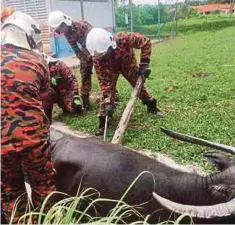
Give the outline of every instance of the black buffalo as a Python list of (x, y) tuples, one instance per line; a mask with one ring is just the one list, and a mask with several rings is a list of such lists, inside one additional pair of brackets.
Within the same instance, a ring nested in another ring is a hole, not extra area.
[[(104, 198), (115, 199), (120, 199), (124, 192), (138, 175), (144, 171), (150, 171), (141, 176), (125, 198), (124, 201), (131, 205), (137, 205), (146, 202), (139, 211), (144, 215), (151, 214), (150, 222), (156, 222), (168, 220), (171, 215), (175, 216), (183, 212), (192, 212), (189, 207), (193, 207), (194, 213), (189, 213), (197, 223), (233, 223), (235, 220), (235, 205), (234, 201), (235, 195), (235, 160), (228, 157), (220, 153), (212, 152), (204, 154), (218, 167), (218, 172), (207, 176), (201, 176), (195, 173), (190, 173), (175, 169), (153, 159), (138, 153), (122, 146), (103, 142), (92, 138), (81, 138), (71, 135), (56, 132), (52, 132), (52, 139), (56, 139), (52, 155), (54, 166), (57, 172), (57, 190), (64, 192), (70, 195), (76, 195), (78, 188), (81, 184), (83, 188), (93, 187), (100, 192), (100, 196)], [(200, 139), (196, 139), (197, 143), (220, 149), (227, 152), (235, 154), (235, 148), (210, 142), (204, 142)], [(164, 130), (168, 134), (182, 140), (194, 142), (195, 138)], [(106, 214), (112, 206), (107, 203), (98, 207), (98, 212), (101, 216)], [(211, 206), (205, 208), (195, 206)], [(175, 208), (175, 203), (179, 209)], [(172, 210), (176, 212), (172, 214)]]

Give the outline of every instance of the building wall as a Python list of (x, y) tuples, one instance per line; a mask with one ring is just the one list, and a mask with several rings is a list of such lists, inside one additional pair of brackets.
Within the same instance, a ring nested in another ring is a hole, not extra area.
[[(59, 10), (71, 16), (73, 20), (77, 21), (82, 19), (81, 6), (81, 0), (1, 0), (1, 5), (13, 7), (17, 10), (24, 12), (30, 15), (39, 22), (42, 32), (42, 39), (44, 46), (44, 50), (48, 53), (52, 53), (59, 57), (68, 56), (74, 54), (66, 39), (62, 36), (55, 36), (50, 30), (47, 23), (48, 14), (52, 11)], [(91, 23), (95, 27), (101, 27), (106, 29), (111, 32), (114, 32), (115, 22), (115, 17), (113, 5), (113, 0), (82, 0), (83, 5), (84, 19)]]
[(49, 7), (48, 3), (50, 3), (46, 0), (2, 0), (4, 6), (9, 6), (15, 8), (15, 9), (26, 13), (33, 17), (35, 19), (36, 19), (39, 24), (43, 24), (47, 23), (47, 16), (49, 12)]
[(42, 31), (41, 34), (42, 41), (45, 46), (48, 45), (49, 45), (49, 30), (47, 24), (47, 19), (50, 8), (49, 3), (49, 1), (45, 0), (2, 0), (1, 2), (1, 6), (7, 6), (15, 8), (16, 10), (24, 12), (28, 14), (34, 18), (40, 25), (41, 31)]
[[(115, 24), (115, 18), (113, 6), (113, 0), (83, 0), (83, 12), (84, 18), (82, 18), (81, 5), (81, 1), (77, 0), (51, 0), (51, 11), (58, 10), (62, 11), (72, 17), (72, 20), (77, 21), (83, 19), (91, 23), (95, 27), (100, 27), (104, 28), (113, 33)], [(58, 57), (68, 56), (74, 54), (72, 50), (64, 36), (51, 34), (51, 40), (50, 38), (53, 53)]]
[[(115, 22), (114, 20), (113, 13), (113, 0), (83, 0), (84, 17), (83, 19), (86, 20), (94, 26), (99, 27), (113, 27)], [(78, 0), (52, 0), (52, 11), (57, 10), (63, 11), (65, 13), (71, 16), (74, 21), (82, 19), (81, 13), (81, 2)]]

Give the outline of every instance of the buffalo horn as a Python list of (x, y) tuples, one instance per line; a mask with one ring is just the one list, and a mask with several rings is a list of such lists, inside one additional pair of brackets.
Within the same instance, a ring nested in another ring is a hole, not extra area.
[(164, 198), (155, 193), (153, 193), (154, 198), (165, 208), (166, 208), (176, 213), (182, 214), (186, 214), (192, 217), (197, 218), (209, 219), (226, 217), (235, 215), (235, 198), (225, 203), (222, 203), (214, 205), (204, 206), (200, 206), (186, 205), (174, 202)]
[(199, 138), (191, 136), (185, 134), (179, 133), (175, 131), (169, 130), (165, 128), (161, 127), (161, 130), (167, 135), (173, 138), (183, 141), (191, 143), (196, 144), (203, 146), (206, 146), (211, 148), (220, 150), (226, 152), (226, 153), (235, 154), (235, 147), (230, 146), (213, 142)]

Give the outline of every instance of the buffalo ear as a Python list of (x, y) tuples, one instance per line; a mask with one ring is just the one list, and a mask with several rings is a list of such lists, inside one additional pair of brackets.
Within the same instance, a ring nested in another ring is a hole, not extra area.
[(217, 170), (222, 171), (226, 169), (231, 166), (231, 162), (232, 160), (227, 156), (223, 154), (213, 151), (209, 151), (205, 153), (204, 152), (204, 156), (209, 160), (216, 166)]
[(221, 200), (227, 199), (226, 200), (228, 201), (232, 199), (233, 198), (235, 198), (235, 185), (227, 185), (221, 184), (219, 185), (214, 185), (209, 188), (209, 191), (210, 189), (212, 195)]

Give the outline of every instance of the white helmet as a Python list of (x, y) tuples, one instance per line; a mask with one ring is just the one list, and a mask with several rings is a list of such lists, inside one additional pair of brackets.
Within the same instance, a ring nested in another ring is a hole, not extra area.
[(71, 17), (67, 15), (60, 11), (53, 11), (55, 12), (51, 12), (48, 17), (48, 22), (50, 27), (55, 29), (59, 27), (63, 22), (68, 26), (71, 26), (72, 22), (72, 21)]
[(88, 34), (86, 40), (86, 47), (90, 54), (93, 56), (99, 55), (105, 53), (111, 46), (114, 50), (116, 47), (116, 42), (113, 37), (113, 35), (104, 29), (100, 28), (92, 28)]
[(39, 24), (30, 16), (22, 12), (18, 11), (16, 11), (10, 16), (5, 20), (3, 26), (2, 25), (1, 45), (6, 44), (13, 44), (13, 45), (29, 49), (35, 48), (36, 44), (36, 43), (40, 38), (40, 31)]

